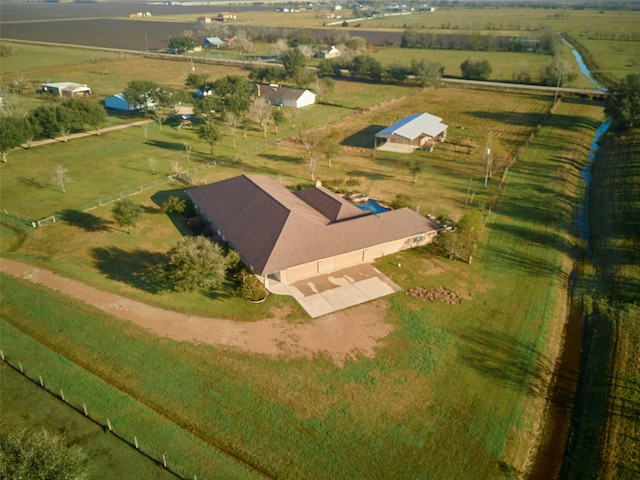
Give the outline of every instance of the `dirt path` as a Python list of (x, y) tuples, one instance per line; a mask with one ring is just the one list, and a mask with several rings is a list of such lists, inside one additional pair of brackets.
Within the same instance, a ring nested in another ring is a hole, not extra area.
[[(91, 131), (85, 131), (67, 135), (65, 141), (65, 138), (61, 136), (60, 137), (43, 139), (24, 144), (19, 148), (29, 149), (44, 145), (56, 143), (64, 143), (76, 139), (99, 135), (97, 130), (93, 130)], [(134, 121), (129, 123), (102, 128), (100, 130), (100, 135), (104, 133), (147, 124), (155, 122), (155, 120), (149, 119), (141, 119), (143, 120)]]
[(271, 318), (248, 323), (220, 319), (191, 316), (154, 307), (120, 296), (102, 291), (78, 281), (62, 277), (51, 271), (2, 257), (0, 261), (0, 271), (52, 289), (93, 306), (111, 315), (134, 323), (156, 334), (179, 341), (215, 345), (273, 357), (308, 358), (318, 354), (326, 354), (337, 364), (343, 366), (347, 360), (358, 355), (373, 357), (381, 340), (392, 332), (393, 326), (385, 321), (387, 305), (384, 300), (375, 301), (322, 317), (295, 324), (289, 323), (282, 318)]

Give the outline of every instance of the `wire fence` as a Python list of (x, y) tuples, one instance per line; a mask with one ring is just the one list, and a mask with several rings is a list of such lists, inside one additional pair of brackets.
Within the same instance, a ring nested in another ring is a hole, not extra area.
[(82, 415), (89, 421), (100, 427), (106, 432), (110, 433), (117, 439), (133, 449), (141, 455), (152, 461), (176, 478), (183, 480), (198, 480), (198, 475), (186, 476), (178, 470), (179, 466), (170, 464), (170, 458), (180, 457), (178, 455), (172, 456), (164, 452), (153, 451), (142, 447), (145, 445), (144, 438), (136, 435), (128, 436), (116, 430), (112, 424), (110, 419), (95, 412), (84, 402), (77, 400), (72, 402), (68, 391), (66, 393), (60, 388), (54, 387), (45, 381), (43, 375), (31, 375), (27, 373), (27, 368), (23, 365), (21, 361), (13, 362), (6, 356), (3, 350), (0, 350), (0, 361), (4, 363), (12, 369), (78, 413)]

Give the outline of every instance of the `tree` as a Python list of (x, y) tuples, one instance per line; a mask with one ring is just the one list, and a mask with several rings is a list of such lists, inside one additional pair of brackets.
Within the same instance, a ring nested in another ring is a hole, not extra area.
[(304, 151), (304, 157), (309, 167), (312, 181), (315, 181), (315, 170), (317, 162), (317, 156), (318, 148), (324, 140), (317, 130), (309, 129), (304, 129), (296, 137), (297, 144), (302, 147)]
[(229, 75), (217, 80), (213, 84), (213, 89), (215, 94), (214, 105), (215, 111), (224, 112), (230, 111), (239, 114), (248, 110), (250, 105), (251, 96), (254, 92), (254, 86), (244, 78), (236, 75)]
[(338, 130), (334, 129), (321, 143), (320, 147), (322, 152), (328, 163), (328, 167), (331, 168), (332, 166), (332, 159), (339, 155), (340, 151), (340, 147), (338, 138), (339, 134)]
[(173, 36), (169, 38), (168, 47), (173, 50), (177, 53), (185, 53), (190, 51), (194, 49), (197, 43), (193, 37), (189, 36)]
[(135, 227), (142, 214), (142, 207), (139, 205), (134, 203), (129, 199), (122, 199), (115, 202), (112, 211), (115, 220), (119, 227), (127, 227), (127, 233), (130, 233), (131, 227)]
[(279, 125), (283, 123), (284, 119), (284, 115), (281, 109), (282, 108), (278, 106), (274, 106), (273, 105), (271, 114), (272, 120), (274, 124), (275, 129), (275, 133), (277, 134)]
[(66, 193), (65, 184), (72, 180), (67, 176), (68, 169), (63, 166), (59, 164), (55, 168), (51, 181), (56, 184), (59, 185), (63, 192)]
[(482, 231), (482, 217), (481, 212), (477, 211), (465, 213), (458, 223), (455, 232), (443, 232), (438, 235), (437, 243), (441, 245), (452, 259), (457, 259), (471, 263), (472, 254), (479, 239)]
[(30, 120), (38, 133), (43, 134), (49, 137), (54, 138), (59, 135), (63, 135), (65, 143), (70, 129), (81, 124), (79, 118), (70, 110), (61, 105), (41, 105), (31, 112), (30, 116)]
[(263, 97), (259, 97), (251, 104), (250, 111), (252, 117), (260, 126), (263, 132), (263, 135), (266, 140), (267, 137), (267, 131), (269, 122), (271, 119), (272, 112), (270, 103), (267, 99)]
[(422, 171), (423, 165), (421, 159), (417, 158), (415, 158), (410, 161), (409, 166), (409, 171), (410, 173), (413, 177), (413, 183), (417, 183), (417, 175)]
[(20, 146), (23, 142), (27, 141), (29, 125), (25, 119), (20, 117), (6, 117), (2, 116), (0, 119), (0, 152), (2, 155), (2, 160), (5, 164), (7, 161), (7, 156), (12, 149)]
[(0, 437), (0, 478), (9, 480), (26, 479), (71, 480), (84, 480), (89, 478), (89, 472), (86, 454), (80, 446), (73, 446), (66, 443), (63, 437), (44, 429), (37, 432), (30, 432), (23, 430)]
[(200, 130), (199, 137), (204, 140), (209, 144), (210, 148), (211, 155), (215, 154), (214, 153), (214, 149), (215, 143), (219, 140), (220, 136), (218, 130), (213, 121), (207, 121), (202, 126)]
[(168, 253), (168, 261), (164, 268), (164, 277), (177, 291), (209, 290), (215, 288), (224, 281), (229, 262), (219, 245), (211, 242), (203, 236), (185, 237), (174, 247)]
[(488, 60), (479, 60), (475, 57), (471, 57), (462, 62), (460, 66), (463, 78), (467, 79), (476, 80), (484, 80), (490, 76), (492, 69)]
[(236, 139), (237, 129), (241, 127), (244, 120), (244, 116), (231, 112), (226, 112), (224, 119), (227, 131), (232, 137), (233, 141), (233, 145), (234, 151), (236, 148)]
[(100, 128), (107, 118), (107, 113), (103, 106), (94, 101), (81, 98), (72, 98), (64, 101), (62, 105), (75, 115), (79, 124), (86, 124), (94, 128), (99, 136), (100, 134)]
[(289, 50), (289, 46), (285, 40), (281, 38), (280, 37), (273, 45), (271, 52), (274, 55), (279, 59), (283, 57), (288, 51)]
[(640, 74), (630, 74), (618, 82), (610, 89), (610, 93), (605, 106), (605, 113), (610, 116), (615, 126), (623, 130), (633, 127), (640, 118)]
[(292, 79), (297, 77), (305, 68), (306, 63), (306, 59), (303, 53), (297, 48), (291, 48), (283, 58), (283, 65), (285, 72), (285, 76)]
[(425, 60), (418, 60), (412, 59), (409, 70), (421, 87), (432, 86), (437, 86), (441, 83), (441, 79), (444, 72), (444, 66), (437, 62), (429, 62)]
[(143, 110), (143, 113), (146, 115), (150, 107), (159, 102), (157, 101), (159, 87), (155, 82), (148, 80), (134, 80), (129, 82), (123, 93), (125, 99), (129, 104), (134, 106)]
[(192, 88), (196, 89), (208, 85), (209, 81), (209, 73), (190, 73), (187, 77), (185, 81), (185, 85)]
[(381, 63), (370, 55), (364, 54), (354, 57), (350, 70), (353, 76), (361, 78), (367, 78), (378, 82), (382, 77), (383, 68)]

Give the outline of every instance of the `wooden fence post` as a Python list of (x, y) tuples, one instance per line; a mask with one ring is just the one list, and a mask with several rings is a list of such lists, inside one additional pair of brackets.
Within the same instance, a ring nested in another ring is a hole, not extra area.
[(112, 427), (109, 419), (107, 419), (107, 423), (108, 429), (111, 433), (112, 430)]
[(167, 468), (166, 456), (163, 452), (162, 456), (163, 460), (163, 464), (164, 468)]
[(136, 436), (134, 436), (134, 440), (135, 448), (138, 449), (139, 449), (139, 446), (138, 441)]
[(60, 395), (63, 402), (66, 402), (64, 394), (62, 389), (60, 389)]
[(41, 375), (39, 375), (39, 378), (40, 386), (44, 388), (43, 380)]
[(19, 368), (21, 373), (24, 374), (24, 370), (21, 362), (19, 362)]
[(4, 353), (3, 350), (0, 350), (0, 357), (3, 362), (5, 359)]
[(88, 416), (88, 411), (85, 403), (83, 403), (83, 406), (84, 414), (87, 418)]

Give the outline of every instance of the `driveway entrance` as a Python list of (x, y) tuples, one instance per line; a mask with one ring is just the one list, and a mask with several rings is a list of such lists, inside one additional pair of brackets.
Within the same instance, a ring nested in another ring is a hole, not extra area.
[(268, 285), (268, 290), (275, 294), (289, 295), (293, 296), (308, 314), (314, 318), (392, 294), (402, 289), (369, 263), (350, 267), (287, 284), (277, 283), (270, 279)]

